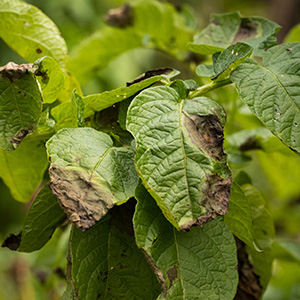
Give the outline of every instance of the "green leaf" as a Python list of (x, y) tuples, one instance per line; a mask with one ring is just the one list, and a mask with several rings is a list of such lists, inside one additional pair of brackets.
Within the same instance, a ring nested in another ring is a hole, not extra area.
[(263, 198), (257, 189), (251, 185), (247, 184), (242, 187), (243, 191), (247, 198), (249, 202), (250, 206), (252, 210), (253, 222), (253, 230), (254, 242), (257, 248), (251, 247), (247, 247), (247, 251), (250, 256), (250, 260), (257, 274), (258, 274), (261, 286), (265, 289), (267, 286), (271, 276), (272, 265), (273, 261), (272, 249), (273, 241), (275, 234), (274, 226), (272, 218), (269, 212), (265, 206), (265, 202)]
[(34, 141), (25, 140), (14, 152), (0, 150), (0, 176), (9, 188), (13, 197), (20, 202), (28, 202), (42, 181), (45, 170), (46, 171), (48, 164), (45, 148), (42, 142), (34, 140)]
[(299, 84), (300, 76), (300, 43), (291, 43), (276, 46), (270, 49), (264, 54), (261, 66), (252, 60), (248, 59), (243, 63), (231, 74), (231, 79), (236, 85), (240, 98), (247, 104), (251, 110), (266, 126), (270, 130), (277, 136), (287, 145), (298, 152), (300, 152), (300, 88)]
[(55, 230), (66, 218), (66, 216), (60, 207), (55, 196), (51, 192), (47, 184), (40, 192), (33, 202), (25, 218), (22, 233), (20, 246), (18, 249), (19, 252), (30, 252), (38, 250), (44, 246), (48, 241), (51, 237)]
[(130, 28), (127, 29), (111, 28), (106, 27), (96, 32), (90, 37), (86, 39), (71, 52), (69, 61), (67, 63), (67, 67), (75, 76), (81, 84), (88, 82), (88, 80), (92, 79), (93, 75), (106, 67), (110, 62), (121, 54), (132, 49), (137, 48), (142, 46), (142, 39), (140, 35)]
[(300, 40), (300, 23), (296, 25), (289, 31), (284, 40), (285, 43), (295, 42), (299, 42)]
[(253, 226), (252, 213), (251, 208), (247, 199), (239, 185), (235, 183), (233, 183), (230, 194), (229, 206), (227, 215), (225, 215), (224, 220), (227, 225), (233, 234), (236, 236), (246, 244), (251, 247), (253, 247)]
[(214, 69), (214, 75), (213, 80), (223, 80), (240, 64), (249, 56), (252, 54), (253, 48), (247, 44), (239, 42), (235, 44), (230, 46), (220, 53), (217, 58), (213, 65)]
[(273, 245), (272, 250), (274, 257), (280, 260), (293, 262), (296, 263), (300, 264), (300, 244), (296, 242), (288, 241), (276, 241)]
[(204, 29), (194, 37), (194, 42), (190, 44), (189, 49), (197, 53), (206, 55), (215, 53), (223, 50), (229, 46), (238, 42), (242, 41), (254, 48), (254, 55), (261, 55), (264, 49), (276, 45), (276, 39), (275, 34), (279, 31), (280, 27), (278, 24), (260, 17), (252, 17), (246, 18), (240, 17), (239, 13), (235, 12), (230, 13), (220, 14), (213, 14), (211, 17), (211, 23)]
[[(100, 111), (113, 105), (114, 104), (126, 99), (134, 95), (138, 92), (165, 78), (168, 76), (163, 74), (161, 75), (155, 75), (137, 82), (125, 87), (121, 87), (113, 90), (103, 92), (103, 93), (91, 95), (82, 98), (84, 103), (84, 116), (87, 117), (93, 115), (95, 112)], [(174, 71), (171, 71), (171, 77)], [(169, 69), (167, 74), (169, 73), (170, 69)]]
[(32, 65), (30, 64), (17, 65), (13, 63), (9, 63), (0, 69), (0, 149), (9, 150), (14, 150), (21, 142), (24, 137), (29, 133), (33, 131), (37, 124), (42, 111), (42, 98), (37, 81), (32, 73)]
[(74, 90), (72, 94), (72, 98), (71, 102), (72, 108), (72, 119), (74, 123), (74, 127), (84, 127), (84, 104), (81, 96)]
[(235, 242), (232, 234), (221, 218), (212, 221), (204, 224), (203, 228), (199, 227), (194, 227), (188, 232), (178, 232), (164, 217), (154, 200), (141, 184), (136, 188), (136, 196), (138, 203), (134, 217), (134, 225), (137, 244), (144, 250), (156, 274), (162, 283), (163, 293), (159, 299), (222, 299), (226, 300), (233, 299), (236, 292), (236, 288), (238, 283), (238, 277), (236, 269), (237, 263)]
[(127, 129), (132, 133), (136, 140), (136, 151), (135, 162), (138, 173), (150, 193), (154, 197), (167, 219), (177, 228), (187, 230), (194, 224), (201, 224), (214, 217), (226, 214), (230, 188), (232, 180), (226, 162), (226, 156), (223, 151), (223, 128), (225, 120), (225, 114), (221, 106), (209, 98), (201, 97), (188, 100), (181, 99), (177, 91), (169, 87), (154, 87), (143, 91), (132, 101), (127, 113)]
[(71, 247), (72, 277), (79, 299), (93, 300), (96, 299), (131, 299), (156, 299), (160, 291), (160, 287), (153, 273), (147, 263), (143, 254), (136, 246), (131, 221), (132, 213), (122, 206), (113, 209), (111, 214), (109, 213), (94, 226), (86, 232), (82, 232), (74, 227), (71, 237)]
[(38, 81), (42, 91), (43, 99), (43, 103), (50, 103), (54, 102), (57, 98), (60, 92), (64, 86), (65, 80), (65, 76), (61, 68), (58, 64), (53, 58), (49, 57), (45, 57), (40, 59), (34, 63), (34, 66), (37, 66), (38, 68), (34, 73)]
[(42, 57), (47, 56), (53, 57), (61, 66), (64, 66), (67, 55), (67, 49), (66, 44), (55, 24), (44, 14), (38, 8), (19, 0), (1, 0), (0, 11), (0, 37), (14, 50), (22, 57), (28, 61), (33, 62)]
[(212, 65), (205, 65), (201, 64), (199, 65), (198, 65), (196, 69), (196, 73), (198, 76), (205, 77), (212, 77), (214, 74), (214, 70)]
[(109, 135), (95, 130), (91, 128), (67, 128), (61, 130), (50, 139), (46, 145), (49, 157), (51, 161), (49, 172), (51, 180), (50, 187), (52, 191), (58, 198), (61, 206), (64, 210), (70, 220), (76, 224), (81, 230), (85, 230), (94, 225), (96, 221), (100, 220), (116, 203), (121, 204), (133, 196), (138, 178), (134, 166), (133, 158), (134, 152), (130, 149), (113, 147), (113, 143)]

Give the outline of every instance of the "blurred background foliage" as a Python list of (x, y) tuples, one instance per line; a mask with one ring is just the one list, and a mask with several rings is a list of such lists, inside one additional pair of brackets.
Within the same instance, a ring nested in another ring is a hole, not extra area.
[[(226, 137), (225, 145), (229, 158), (229, 162), (237, 181), (246, 183), (250, 181), (258, 188), (266, 200), (275, 224), (277, 238), (274, 248), (274, 256), (273, 275), (269, 286), (262, 300), (300, 300), (300, 157), (285, 147), (279, 140), (263, 130), (256, 129), (263, 126), (239, 99), (234, 88), (229, 86), (211, 92), (209, 96), (223, 104), (228, 114), (227, 124), (225, 129)], [(30, 254), (14, 253), (2, 247), (0, 254), (0, 300), (58, 299), (65, 288), (66, 257), (69, 228), (56, 230), (54, 237), (42, 250)], [(236, 0), (229, 1), (221, 0), (208, 1), (202, 0), (168, 1), (186, 16), (186, 23), (194, 34), (208, 24), (210, 14), (237, 11), (244, 16), (258, 15), (276, 22), (284, 28), (278, 34), (278, 41), (300, 41), (300, 25), (291, 28), (300, 22), (300, 1), (296, 0), (246, 0), (242, 1)], [(173, 56), (163, 51), (137, 48), (124, 53), (109, 63), (107, 67), (95, 73), (93, 79), (85, 83), (82, 89), (84, 95), (100, 92), (122, 86), (148, 69), (168, 66), (180, 70), (182, 79), (194, 79), (199, 84), (206, 83), (195, 76), (193, 72), (197, 63), (207, 58), (199, 56), (193, 57), (188, 61), (179, 61)], [(120, 0), (53, 0), (49, 1), (27, 0), (25, 1), (38, 7), (55, 22), (67, 43), (70, 52), (87, 37), (97, 30), (107, 26), (104, 20), (108, 10), (122, 5), (126, 1)], [(14, 200), (5, 184), (0, 179), (0, 236), (1, 242), (10, 232), (16, 232), (20, 229), (29, 204), (22, 204)], [(0, 39), (0, 66), (5, 65), (9, 60), (22, 64), (23, 60)]]

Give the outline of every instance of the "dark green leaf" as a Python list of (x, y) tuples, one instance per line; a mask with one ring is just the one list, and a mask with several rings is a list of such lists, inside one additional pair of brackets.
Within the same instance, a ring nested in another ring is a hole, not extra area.
[(176, 227), (186, 231), (194, 224), (201, 224), (211, 218), (226, 214), (231, 183), (231, 177), (226, 162), (226, 156), (223, 151), (223, 127), (225, 120), (225, 114), (221, 106), (209, 98), (201, 97), (188, 100), (181, 99), (175, 89), (168, 87), (154, 87), (143, 91), (132, 101), (128, 110), (127, 121), (127, 128), (136, 139), (136, 146), (137, 152), (135, 158), (136, 168), (144, 184), (155, 199), (168, 220)]
[(231, 75), (232, 81), (236, 83), (237, 89), (242, 100), (245, 101), (253, 113), (276, 135), (287, 145), (298, 152), (300, 152), (300, 104), (299, 100), (300, 94), (300, 87), (299, 83), (300, 77), (300, 43), (291, 43), (277, 46), (270, 49), (264, 54), (261, 66), (252, 60), (248, 59), (237, 68)]
[(62, 67), (64, 65), (67, 57), (67, 49), (66, 44), (55, 24), (43, 13), (35, 7), (23, 1), (17, 0), (1, 0), (0, 15), (0, 37), (14, 50), (22, 57), (28, 61), (33, 62), (42, 57), (47, 56), (53, 57)]
[(48, 241), (51, 237), (56, 228), (66, 219), (66, 216), (60, 207), (55, 196), (51, 192), (48, 185), (41, 190), (36, 198), (33, 202), (25, 218), (25, 219), (22, 231), (21, 242), (18, 251), (23, 252), (30, 252), (38, 250), (44, 246)]
[(238, 281), (238, 277), (236, 269), (237, 263), (235, 241), (230, 231), (221, 218), (204, 224), (203, 228), (199, 227), (194, 227), (188, 232), (178, 232), (164, 217), (156, 203), (144, 187), (140, 184), (136, 190), (136, 196), (138, 203), (134, 219), (134, 224), (137, 244), (144, 250), (163, 287), (163, 292), (159, 299), (222, 299), (226, 300), (233, 299)]
[(42, 181), (43, 177), (48, 165), (47, 157), (44, 145), (39, 141), (30, 141), (24, 140), (18, 148), (14, 151), (10, 151), (0, 150), (0, 176), (9, 188), (13, 197), (20, 202), (28, 202)]
[(264, 49), (276, 45), (276, 39), (275, 35), (281, 27), (277, 24), (261, 17), (252, 17), (246, 18), (240, 17), (239, 13), (233, 12), (234, 13), (216, 14), (211, 15), (211, 22), (207, 27), (194, 37), (194, 42), (189, 47), (192, 51), (206, 55), (215, 53), (224, 49), (231, 45), (241, 41), (249, 45), (254, 48), (254, 53), (257, 55), (261, 55)]
[(156, 299), (160, 291), (160, 287), (155, 277), (147, 263), (143, 254), (136, 246), (131, 222), (132, 212), (122, 205), (113, 209), (112, 214), (108, 214), (103, 218), (92, 228), (85, 232), (80, 231), (74, 227), (71, 237), (71, 249), (72, 277), (79, 299), (93, 300), (96, 299), (145, 299)]
[(225, 222), (233, 234), (236, 236), (246, 244), (251, 247), (253, 247), (253, 227), (252, 212), (248, 201), (242, 190), (238, 184), (233, 183), (230, 194), (230, 199), (229, 203), (228, 214), (224, 218)]
[(29, 133), (33, 131), (37, 124), (42, 111), (42, 98), (37, 81), (32, 73), (32, 65), (30, 64), (17, 65), (11, 62), (5, 66), (0, 68), (0, 149), (9, 150), (14, 150), (21, 142), (24, 137)]
[(120, 204), (133, 196), (138, 178), (134, 166), (133, 158), (134, 154), (131, 149), (113, 147), (113, 143), (109, 135), (95, 130), (91, 128), (69, 128), (61, 130), (48, 141), (46, 145), (51, 162), (49, 173), (51, 180), (50, 187), (52, 191), (58, 198), (69, 219), (77, 225), (80, 229), (85, 230), (94, 225), (96, 221), (100, 220), (116, 203)]

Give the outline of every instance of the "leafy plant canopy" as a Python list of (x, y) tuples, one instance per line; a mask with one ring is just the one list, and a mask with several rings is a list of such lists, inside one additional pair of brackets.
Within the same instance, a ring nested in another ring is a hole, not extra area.
[[(270, 280), (274, 249), (282, 256), (285, 248), (274, 242), (275, 234), (273, 221), (264, 199), (246, 171), (242, 170), (251, 159), (247, 151), (258, 149), (264, 153), (278, 152), (293, 156), (299, 165), (300, 141), (300, 43), (292, 42), (277, 45), (275, 35), (281, 26), (262, 17), (242, 17), (238, 12), (212, 15), (210, 24), (200, 31), (191, 26), (182, 11), (176, 10), (171, 4), (154, 1), (136, 1), (109, 12), (106, 18), (107, 25), (86, 39), (68, 53), (66, 44), (55, 24), (37, 8), (20, 0), (0, 0), (0, 37), (28, 63), (18, 65), (10, 61), (0, 69), (0, 176), (17, 201), (26, 202), (32, 200), (20, 233), (11, 235), (3, 242), (3, 246), (22, 252), (33, 252), (45, 246), (57, 228), (71, 226), (67, 258), (67, 288), (61, 299), (242, 299), (241, 294), (259, 300)], [(80, 88), (121, 54), (135, 48), (159, 49), (183, 63), (191, 52), (207, 57), (197, 66), (186, 63), (194, 73), (194, 79), (174, 79), (180, 72), (168, 67), (148, 71), (125, 86), (95, 94), (83, 95)], [(224, 100), (228, 84), (237, 91), (241, 106), (259, 126), (244, 126), (238, 129), (233, 126), (239, 117), (234, 97)], [(291, 252), (288, 257), (296, 259)]]

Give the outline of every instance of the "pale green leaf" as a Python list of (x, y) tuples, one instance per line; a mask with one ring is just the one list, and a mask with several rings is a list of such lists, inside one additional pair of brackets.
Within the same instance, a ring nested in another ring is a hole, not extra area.
[(259, 277), (260, 284), (265, 290), (271, 277), (271, 273), (273, 260), (272, 249), (273, 241), (275, 234), (274, 226), (272, 218), (269, 212), (265, 206), (265, 201), (258, 190), (254, 186), (247, 184), (242, 187), (243, 191), (247, 198), (249, 202), (252, 211), (253, 221), (253, 235), (254, 239), (255, 247), (251, 247), (247, 246), (247, 251), (250, 256), (250, 261), (254, 267), (255, 271)]
[(181, 99), (176, 90), (170, 87), (154, 87), (143, 91), (132, 101), (127, 113), (127, 129), (132, 133), (136, 140), (136, 149), (135, 164), (140, 177), (145, 185), (157, 202), (168, 220), (176, 227), (185, 230), (195, 223), (199, 224), (217, 216), (226, 214), (231, 183), (231, 177), (226, 162), (226, 156), (223, 151), (223, 128), (225, 120), (225, 114), (221, 106), (209, 98), (201, 97), (188, 100)]
[(285, 43), (296, 42), (300, 42), (300, 23), (296, 25), (289, 31), (284, 40)]
[(277, 136), (287, 145), (298, 152), (300, 152), (300, 87), (299, 83), (300, 77), (300, 43), (290, 43), (276, 46), (265, 52), (261, 66), (252, 60), (248, 59), (237, 68), (231, 75), (231, 79), (236, 85), (240, 97), (249, 107), (254, 114)]
[(116, 203), (120, 204), (132, 197), (138, 180), (134, 165), (133, 158), (134, 154), (131, 149), (113, 147), (113, 143), (109, 135), (95, 130), (91, 128), (67, 128), (61, 130), (50, 139), (46, 144), (48, 153), (51, 163), (49, 173), (51, 180), (50, 187), (53, 193), (58, 197), (60, 204), (63, 208), (69, 219), (77, 225), (80, 229), (85, 230), (94, 225), (96, 221), (100, 220)]
[(23, 226), (20, 245), (17, 251), (24, 252), (30, 252), (38, 250), (44, 246), (48, 241), (51, 237), (55, 230), (66, 218), (66, 216), (60, 207), (55, 196), (51, 192), (47, 184), (40, 192), (33, 202), (25, 218)]
[(214, 74), (214, 70), (212, 65), (207, 65), (201, 64), (199, 65), (198, 65), (196, 69), (196, 73), (198, 76), (205, 77), (212, 77)]
[(27, 3), (20, 0), (0, 0), (0, 37), (14, 50), (22, 57), (28, 61), (33, 62), (42, 57), (47, 56), (53, 57), (61, 66), (64, 66), (67, 55), (67, 49), (66, 44), (55, 24), (43, 13), (37, 8)]
[(134, 225), (137, 243), (145, 252), (155, 272), (162, 284), (163, 292), (159, 299), (212, 299), (229, 300), (234, 298), (238, 281), (238, 275), (236, 269), (237, 263), (235, 242), (232, 234), (221, 218), (212, 221), (204, 224), (203, 228), (199, 227), (192, 227), (189, 232), (178, 232), (164, 217), (154, 200), (141, 184), (136, 188), (136, 197), (138, 201), (134, 218)]
[(264, 49), (276, 45), (276, 39), (275, 35), (281, 27), (277, 24), (261, 17), (251, 17), (247, 18), (241, 17), (236, 11), (231, 13), (215, 14), (211, 15), (211, 23), (204, 29), (194, 37), (194, 42), (190, 44), (189, 49), (197, 53), (206, 54), (212, 54), (223, 50), (231, 45), (241, 41), (249, 45), (254, 48), (254, 53), (257, 55), (261, 55)]
[(251, 247), (253, 246), (253, 224), (252, 213), (251, 208), (247, 199), (239, 185), (235, 183), (233, 183), (230, 194), (229, 206), (227, 215), (225, 215), (224, 220), (227, 225), (233, 234), (236, 236), (246, 244)]
[(272, 252), (275, 258), (280, 260), (294, 262), (294, 263), (298, 263), (300, 266), (300, 245), (299, 241), (298, 243), (294, 241), (286, 241), (282, 240), (282, 241), (279, 240), (274, 243), (272, 248)]
[(20, 202), (28, 202), (42, 181), (44, 173), (47, 169), (48, 163), (46, 152), (43, 143), (39, 141), (30, 141), (24, 140), (16, 150), (12, 152), (10, 151), (0, 150), (0, 176), (9, 188), (13, 197)]
[(40, 85), (42, 91), (43, 99), (43, 103), (50, 103), (54, 102), (57, 98), (60, 92), (64, 86), (65, 80), (65, 76), (61, 68), (58, 64), (53, 58), (49, 57), (44, 57), (34, 63), (38, 68), (34, 73)]
[(75, 76), (81, 84), (83, 84), (90, 80), (95, 73), (105, 68), (110, 62), (121, 54), (132, 49), (137, 48), (142, 46), (142, 39), (140, 35), (130, 28), (126, 29), (112, 28), (106, 27), (96, 32), (91, 36), (86, 39), (71, 52), (70, 57), (67, 63), (67, 67)]
[(0, 69), (0, 149), (9, 150), (13, 150), (18, 147), (24, 137), (29, 133), (33, 131), (37, 124), (42, 111), (42, 98), (37, 81), (32, 73), (32, 64), (17, 65), (13, 63), (9, 63)]
[(138, 248), (135, 243), (132, 226), (130, 218), (132, 213), (122, 206), (112, 209), (112, 215), (109, 213), (94, 226), (86, 232), (82, 232), (74, 227), (71, 237), (71, 247), (72, 279), (78, 295), (79, 299), (93, 300), (96, 299), (145, 299), (154, 300), (160, 292), (160, 287), (143, 254)]
[(74, 90), (72, 94), (72, 98), (71, 102), (72, 108), (72, 120), (74, 124), (74, 127), (83, 127), (84, 125), (84, 104), (81, 96)]

